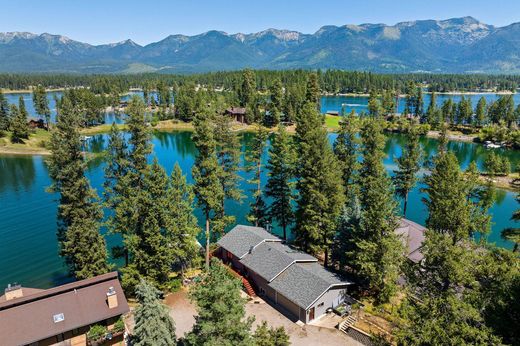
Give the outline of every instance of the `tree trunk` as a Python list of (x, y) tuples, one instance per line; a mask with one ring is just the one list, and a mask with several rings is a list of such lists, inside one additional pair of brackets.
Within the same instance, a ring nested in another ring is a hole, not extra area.
[(205, 259), (206, 269), (209, 270), (209, 260), (210, 242), (210, 227), (209, 216), (206, 212), (206, 229), (205, 233), (206, 237), (206, 254)]
[(324, 260), (324, 267), (327, 268), (328, 266), (328, 247), (325, 247)]
[(404, 199), (404, 205), (403, 216), (406, 217), (407, 206), (408, 202), (408, 193), (406, 193)]

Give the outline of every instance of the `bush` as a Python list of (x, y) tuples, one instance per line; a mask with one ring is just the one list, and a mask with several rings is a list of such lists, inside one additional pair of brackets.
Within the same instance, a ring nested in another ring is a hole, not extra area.
[(493, 151), (492, 151), (485, 160), (484, 165), (486, 170), (488, 174), (492, 176), (497, 175), (506, 175), (510, 174), (511, 170), (511, 163), (507, 157), (502, 157)]
[(114, 332), (120, 332), (124, 331), (125, 327), (124, 323), (121, 317), (114, 323), (114, 326), (112, 330)]
[(182, 286), (182, 282), (181, 278), (175, 278), (170, 280), (166, 283), (166, 287), (169, 292), (173, 293), (179, 291)]
[(91, 326), (87, 334), (87, 338), (90, 340), (94, 341), (99, 339), (105, 335), (108, 331), (106, 327), (101, 325), (96, 324), (96, 325)]

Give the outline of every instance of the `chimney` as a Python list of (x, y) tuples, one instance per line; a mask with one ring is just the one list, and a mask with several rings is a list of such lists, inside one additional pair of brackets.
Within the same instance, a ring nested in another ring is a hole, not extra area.
[(22, 285), (21, 287), (21, 285), (13, 284), (15, 285), (8, 284), (8, 286), (5, 290), (5, 298), (6, 300), (10, 300), (23, 297)]
[(116, 308), (118, 305), (117, 295), (115, 290), (114, 287), (109, 287), (107, 294), (106, 292), (107, 297), (107, 301), (109, 309)]

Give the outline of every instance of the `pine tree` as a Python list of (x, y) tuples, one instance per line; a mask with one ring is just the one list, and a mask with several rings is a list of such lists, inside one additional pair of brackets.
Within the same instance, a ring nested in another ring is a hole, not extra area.
[[(132, 254), (129, 249), (132, 237), (142, 227), (141, 216), (143, 209), (137, 202), (138, 198), (142, 192), (144, 184), (144, 174), (147, 168), (147, 157), (151, 153), (150, 132), (146, 122), (145, 107), (143, 101), (135, 95), (129, 103), (127, 109), (128, 117), (126, 121), (130, 135), (128, 149), (117, 129), (113, 126), (110, 137), (108, 158), (113, 161), (107, 166), (105, 173), (106, 182), (105, 186), (106, 190), (105, 199), (108, 206), (113, 208), (113, 213), (110, 217), (108, 224), (112, 232), (121, 234), (123, 239), (123, 248), (112, 249), (116, 255), (124, 256), (127, 267), (132, 260)], [(138, 283), (134, 281), (128, 288)]]
[(242, 76), (242, 82), (241, 86), (238, 91), (238, 97), (240, 101), (240, 105), (243, 107), (250, 105), (253, 100), (256, 93), (256, 88), (255, 73), (250, 69), (244, 69)]
[(252, 190), (253, 194), (253, 201), (250, 207), (250, 212), (247, 218), (249, 222), (253, 223), (257, 226), (265, 227), (268, 221), (267, 207), (263, 197), (261, 179), (263, 166), (262, 161), (265, 151), (268, 134), (267, 130), (258, 124), (256, 130), (255, 137), (251, 146), (246, 155), (246, 161), (248, 162), (247, 171), (253, 172), (253, 177), (248, 182), (254, 186)]
[(257, 327), (253, 336), (253, 346), (289, 346), (290, 344), (289, 338), (283, 326), (275, 329), (269, 327), (266, 321), (262, 321), (262, 323)]
[(390, 90), (386, 90), (383, 92), (383, 96), (382, 103), (381, 107), (385, 116), (389, 116), (394, 114), (395, 112), (396, 114), (396, 104), (394, 92)]
[(357, 179), (356, 175), (359, 167), (358, 157), (359, 141), (357, 137), (358, 129), (354, 111), (353, 111), (347, 116), (340, 117), (338, 135), (333, 146), (335, 155), (336, 155), (342, 172), (343, 184), (345, 188), (345, 194), (348, 200), (356, 194), (356, 183)]
[(10, 111), (8, 102), (1, 90), (0, 91), (0, 136), (1, 138), (3, 132), (9, 130), (10, 126), (10, 115), (9, 113)]
[(297, 127), (298, 155), (297, 175), (299, 179), (297, 183), (297, 188), (299, 192), (298, 206), (296, 214), (296, 242), (312, 253), (324, 252), (326, 267), (328, 264), (328, 254), (333, 241), (336, 228), (336, 224), (345, 200), (340, 167), (329, 143), (326, 130), (323, 125), (323, 118), (314, 107), (312, 103), (307, 103), (304, 107)]
[(418, 181), (417, 174), (421, 166), (422, 156), (422, 152), (419, 140), (419, 135), (416, 129), (412, 129), (408, 135), (406, 145), (400, 158), (397, 159), (398, 170), (394, 171), (395, 174), (393, 179), (396, 189), (396, 193), (399, 197), (404, 199), (403, 216), (406, 216), (406, 213), (408, 201), (408, 195)]
[(273, 83), (269, 89), (270, 93), (270, 99), (271, 103), (276, 109), (281, 110), (283, 106), (283, 85), (279, 78), (275, 79)]
[(49, 108), (49, 104), (46, 93), (45, 89), (42, 85), (38, 85), (33, 91), (33, 104), (37, 114), (44, 117), (46, 123), (47, 129), (49, 129), (50, 117), (51, 113)]
[(429, 175), (424, 178), (424, 182), (426, 186), (422, 191), (426, 193), (427, 197), (422, 199), (429, 211), (426, 223), (427, 228), (437, 232), (449, 234), (455, 243), (462, 239), (467, 239), (471, 231), (471, 210), (470, 203), (467, 199), (468, 192), (466, 183), (459, 166), (458, 160), (452, 152), (440, 152), (434, 159), (434, 164)]
[(132, 345), (141, 346), (171, 346), (176, 345), (175, 325), (169, 314), (168, 308), (160, 301), (159, 296), (161, 292), (152, 285), (144, 280), (142, 280), (136, 288), (135, 294), (139, 304), (135, 310), (135, 325), (132, 337)]
[(62, 107), (62, 113), (57, 123), (56, 129), (52, 134), (50, 145), (51, 155), (48, 166), (50, 175), (53, 181), (51, 191), (59, 193), (60, 197), (60, 202), (58, 210), (58, 238), (60, 246), (60, 255), (64, 257), (70, 272), (78, 279), (86, 278), (105, 273), (109, 270), (105, 241), (99, 230), (102, 213), (101, 208), (97, 201), (97, 197), (84, 174), (86, 168), (83, 156), (78, 129), (78, 113), (66, 98)]
[(368, 107), (369, 115), (373, 117), (376, 117), (380, 115), (381, 110), (381, 106), (378, 99), (378, 96), (375, 90), (371, 90), (369, 96), (368, 103)]
[(279, 124), (277, 133), (273, 136), (269, 153), (269, 160), (267, 166), (269, 177), (266, 186), (265, 195), (272, 199), (268, 214), (271, 219), (276, 220), (283, 230), (283, 236), (286, 241), (287, 238), (287, 228), (294, 220), (294, 212), (292, 208), (292, 204), (294, 200), (293, 187), (294, 189), (294, 174), (296, 158), (294, 149), (291, 138), (282, 124)]
[(252, 344), (252, 339), (250, 333), (251, 326), (254, 318), (245, 318), (245, 300), (240, 296), (240, 292), (242, 283), (238, 280), (230, 275), (226, 268), (216, 259), (212, 259), (210, 268), (202, 277), (201, 281), (190, 291), (190, 296), (197, 305), (197, 311), (196, 322), (192, 330), (183, 341), (185, 345), (229, 345), (238, 346), (242, 345), (246, 346)]
[(170, 177), (167, 193), (168, 205), (167, 209), (172, 222), (169, 226), (166, 236), (170, 244), (171, 258), (173, 262), (179, 264), (183, 270), (195, 257), (198, 249), (196, 238), (199, 232), (199, 228), (194, 213), (194, 198), (193, 187), (187, 183), (186, 178), (182, 173), (180, 166), (176, 164)]
[(208, 120), (209, 114), (201, 114), (196, 115), (193, 123), (195, 130), (193, 137), (194, 143), (198, 151), (192, 170), (192, 175), (195, 182), (194, 190), (197, 200), (197, 204), (202, 210), (205, 220), (206, 254), (206, 267), (209, 268), (209, 249), (211, 238), (211, 223), (215, 215), (219, 214), (222, 207), (221, 201), (224, 199), (224, 193), (220, 179), (222, 168), (219, 166), (216, 151), (216, 142), (214, 138), (214, 132)]
[(423, 87), (419, 86), (417, 87), (415, 103), (414, 107), (415, 111), (415, 116), (421, 119), (422, 119), (424, 112), (424, 104), (422, 88)]
[(308, 77), (306, 91), (306, 102), (309, 102), (315, 105), (315, 108), (319, 110), (320, 102), (320, 89), (318, 75), (313, 72), (308, 75)]
[[(501, 237), (506, 240), (510, 241), (514, 243), (513, 252), (516, 252), (515, 253), (519, 251), (520, 243), (520, 228), (516, 227), (511, 227), (513, 228), (507, 228), (501, 231)], [(513, 214), (511, 218), (511, 220), (515, 221), (516, 222), (520, 221), (520, 209), (517, 209)], [(517, 194), (516, 199), (517, 203), (520, 203), (520, 194)]]
[(479, 126), (483, 126), (487, 121), (487, 111), (486, 106), (487, 108), (486, 99), (482, 96), (477, 103), (475, 121), (476, 119), (476, 125)]
[(387, 301), (395, 294), (397, 281), (403, 260), (404, 249), (401, 242), (394, 232), (398, 225), (397, 214), (397, 203), (394, 198), (391, 180), (384, 167), (382, 160), (384, 155), (383, 151), (385, 140), (380, 122), (372, 119), (363, 127), (361, 134), (363, 145), (363, 161), (360, 171), (360, 192), (359, 197), (361, 212), (359, 228), (354, 232), (353, 239), (354, 248), (347, 255), (358, 275), (367, 283), (369, 288), (375, 293), (378, 300), (383, 302)]
[(431, 94), (429, 106), (428, 106), (426, 114), (426, 122), (431, 125), (436, 125), (439, 120), (438, 114), (437, 101), (437, 97), (435, 92), (432, 92)]
[(221, 168), (220, 173), (220, 181), (224, 193), (221, 202), (220, 212), (214, 222), (214, 236), (218, 236), (223, 234), (226, 226), (235, 222), (235, 217), (231, 215), (226, 215), (224, 203), (226, 199), (240, 201), (242, 197), (242, 191), (239, 186), (241, 178), (238, 174), (240, 159), (240, 143), (236, 132), (231, 129), (231, 119), (228, 115), (218, 114), (214, 118), (215, 127), (214, 130), (214, 135), (216, 143), (217, 152), (216, 153), (219, 165)]
[(27, 122), (27, 112), (25, 108), (25, 104), (22, 96), (20, 96), (19, 103), (18, 107), (11, 105), (11, 140), (14, 143), (23, 143), (23, 140), (29, 138), (29, 134)]

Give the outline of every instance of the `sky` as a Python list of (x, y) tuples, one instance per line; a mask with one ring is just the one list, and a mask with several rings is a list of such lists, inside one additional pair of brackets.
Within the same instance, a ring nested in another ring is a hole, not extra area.
[(258, 0), (254, 1), (242, 0), (157, 0), (153, 1), (119, 0), (0, 0), (0, 32), (17, 31), (26, 31), (39, 34), (44, 32), (64, 35), (72, 39), (93, 44), (111, 43), (130, 39), (142, 45), (158, 41), (171, 34), (195, 35), (210, 30), (218, 30), (230, 33), (249, 33), (271, 28), (295, 30), (306, 33), (313, 33), (325, 25), (337, 25), (371, 23), (383, 23), (392, 25), (398, 22), (422, 19), (443, 19), (466, 16), (472, 16), (487, 24), (502, 26), (520, 21), (520, 0), (514, 0), (313, 0)]

